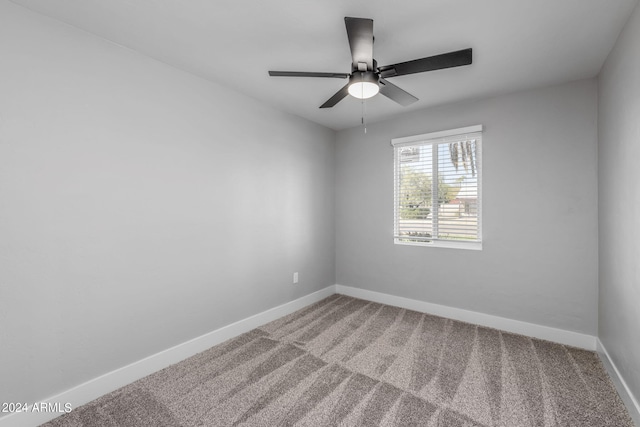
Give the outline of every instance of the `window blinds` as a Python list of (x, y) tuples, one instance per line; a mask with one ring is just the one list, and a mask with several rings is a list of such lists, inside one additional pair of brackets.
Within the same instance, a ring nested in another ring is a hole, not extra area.
[(404, 243), (446, 246), (448, 242), (460, 247), (478, 245), (481, 240), (481, 157), (482, 126), (474, 126), (465, 128), (393, 140), (394, 152), (394, 181), (395, 185), (394, 206), (394, 236), (396, 243)]

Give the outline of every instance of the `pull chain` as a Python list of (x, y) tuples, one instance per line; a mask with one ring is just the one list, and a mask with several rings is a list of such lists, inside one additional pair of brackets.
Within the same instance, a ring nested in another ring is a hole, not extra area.
[(366, 107), (364, 98), (362, 98), (361, 100), (362, 108), (362, 112), (361, 123), (363, 126), (365, 135), (367, 133), (366, 120)]
[[(365, 135), (367, 133), (366, 122), (366, 107), (364, 93), (364, 84), (360, 84), (361, 94), (361, 123), (363, 126)], [(361, 77), (363, 81), (364, 79), (364, 72), (361, 72)]]

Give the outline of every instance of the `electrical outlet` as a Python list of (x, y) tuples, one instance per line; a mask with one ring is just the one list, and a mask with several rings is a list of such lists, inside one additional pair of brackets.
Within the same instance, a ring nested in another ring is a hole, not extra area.
[(293, 275), (293, 284), (297, 284), (299, 279), (298, 278), (298, 272), (294, 272)]

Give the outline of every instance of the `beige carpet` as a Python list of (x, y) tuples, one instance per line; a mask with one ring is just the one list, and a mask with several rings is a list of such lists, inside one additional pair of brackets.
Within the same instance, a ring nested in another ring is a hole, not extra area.
[(241, 425), (264, 426), (508, 426), (603, 426), (632, 427), (633, 423), (595, 353), (425, 314), (334, 294), (324, 300), (215, 347), (100, 398), (51, 422), (46, 426), (224, 426)]

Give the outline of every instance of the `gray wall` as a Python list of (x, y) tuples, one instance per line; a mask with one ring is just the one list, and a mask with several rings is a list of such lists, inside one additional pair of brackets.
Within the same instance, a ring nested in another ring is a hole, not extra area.
[[(563, 85), (476, 101), (464, 102), (410, 113), (385, 122), (370, 125), (366, 135), (360, 127), (339, 132), (337, 136), (336, 247), (337, 282), (341, 284), (593, 335), (597, 333), (597, 158), (597, 80), (591, 79)], [(483, 216), (484, 250), (478, 251), (393, 245), (393, 169), (391, 139), (476, 124), (486, 125), (483, 143)]]
[[(335, 283), (334, 248), (334, 179), (335, 133), (323, 127), (276, 111), (253, 100), (4, 1), (0, 2), (0, 402), (33, 402), (190, 339)], [(292, 272), (300, 271), (300, 285), (292, 285)]]
[(640, 193), (640, 169), (637, 164), (640, 157), (640, 7), (636, 7), (608, 58), (599, 77), (599, 148), (598, 155), (599, 189), (599, 248), (600, 260), (599, 337), (636, 399), (640, 399)]

